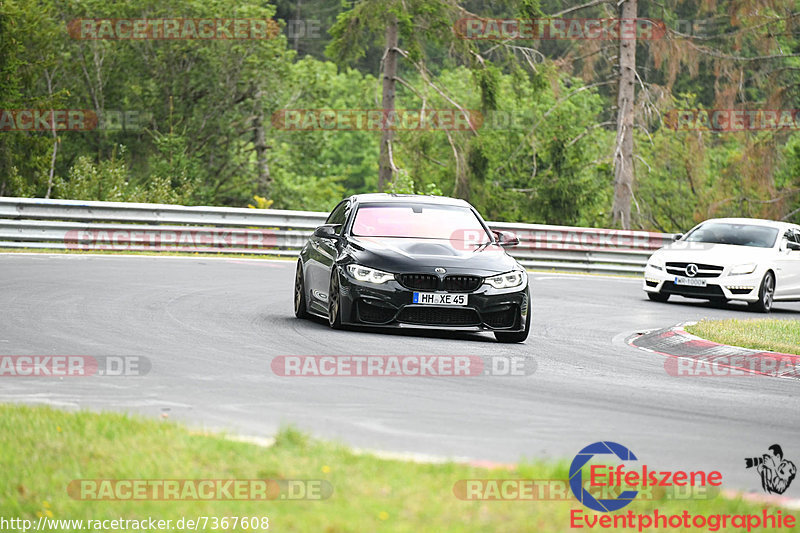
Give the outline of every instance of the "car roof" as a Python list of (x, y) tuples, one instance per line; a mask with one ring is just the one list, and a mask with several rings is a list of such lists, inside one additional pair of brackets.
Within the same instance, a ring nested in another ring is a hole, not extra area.
[(796, 225), (786, 222), (774, 221), (765, 219), (747, 218), (716, 218), (714, 219), (709, 219), (701, 223), (702, 224), (713, 222), (739, 224), (747, 224), (771, 227), (781, 229), (785, 229), (789, 227), (797, 227)]
[(440, 205), (446, 205), (466, 207), (471, 207), (469, 203), (464, 200), (442, 196), (407, 194), (379, 193), (368, 193), (350, 196), (350, 199), (359, 204), (372, 203), (397, 203), (399, 204), (412, 202), (415, 203), (424, 203)]

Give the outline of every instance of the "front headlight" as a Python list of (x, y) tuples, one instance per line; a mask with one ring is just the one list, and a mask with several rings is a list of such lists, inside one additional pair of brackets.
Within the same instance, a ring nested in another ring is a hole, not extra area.
[(389, 273), (375, 269), (356, 264), (351, 264), (346, 267), (350, 275), (358, 281), (380, 284), (384, 283), (395, 278), (394, 274)]
[(516, 270), (495, 276), (485, 278), (484, 282), (497, 289), (500, 289), (516, 287), (522, 285), (527, 274), (523, 271)]
[(750, 263), (752, 264), (745, 264), (736, 266), (731, 269), (730, 275), (744, 275), (753, 273), (757, 267), (757, 264)]
[(664, 270), (664, 264), (663, 260), (651, 257), (648, 261), (647, 266), (653, 268), (657, 270)]

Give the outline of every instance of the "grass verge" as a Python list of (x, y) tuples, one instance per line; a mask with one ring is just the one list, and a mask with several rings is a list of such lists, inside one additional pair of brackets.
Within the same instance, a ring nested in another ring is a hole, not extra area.
[[(597, 517), (568, 495), (564, 501), (463, 501), (454, 496), (453, 487), (457, 480), (510, 478), (523, 479), (568, 479), (567, 463), (537, 463), (520, 465), (514, 470), (491, 470), (460, 464), (426, 464), (382, 459), (369, 455), (355, 454), (342, 445), (315, 441), (291, 429), (280, 432), (274, 445), (267, 448), (191, 431), (173, 423), (110, 413), (66, 412), (43, 407), (0, 405), (0, 517), (36, 520), (41, 515), (58, 519), (159, 519), (176, 521), (182, 517), (269, 516), (270, 530), (343, 532), (382, 531), (453, 531), (569, 531), (570, 509), (578, 509)], [(321, 479), (333, 485), (333, 496), (323, 501), (83, 501), (70, 498), (65, 488), (74, 479)], [(762, 505), (719, 497), (705, 501), (633, 501), (623, 512), (645, 513), (657, 508), (661, 513), (761, 513)]]
[(739, 319), (727, 319), (716, 321), (704, 320), (685, 329), (690, 333), (711, 341), (739, 347), (800, 355), (800, 320), (758, 319), (743, 320)]

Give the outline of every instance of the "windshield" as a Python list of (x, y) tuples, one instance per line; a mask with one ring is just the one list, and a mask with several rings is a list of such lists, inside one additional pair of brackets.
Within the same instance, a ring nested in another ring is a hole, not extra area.
[(353, 224), (352, 235), (364, 237), (395, 237), (400, 238), (451, 239), (459, 235), (467, 235), (474, 241), (490, 243), (491, 239), (474, 212), (467, 207), (425, 204), (390, 204), (388, 205), (366, 205), (359, 207)]
[(684, 239), (689, 242), (697, 242), (768, 248), (774, 246), (779, 232), (777, 228), (757, 225), (726, 223), (705, 223), (694, 230)]

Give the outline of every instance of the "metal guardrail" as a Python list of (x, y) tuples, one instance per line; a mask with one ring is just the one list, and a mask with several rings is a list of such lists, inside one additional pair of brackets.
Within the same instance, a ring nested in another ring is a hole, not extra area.
[[(0, 197), (0, 248), (68, 250), (175, 251), (214, 253), (240, 253), (295, 257), (315, 228), (324, 222), (327, 214), (316, 212), (109, 202)], [(489, 222), (491, 229), (511, 231), (518, 235), (520, 244), (507, 250), (529, 269), (614, 274), (640, 274), (653, 251), (672, 241), (672, 234), (559, 226)]]

